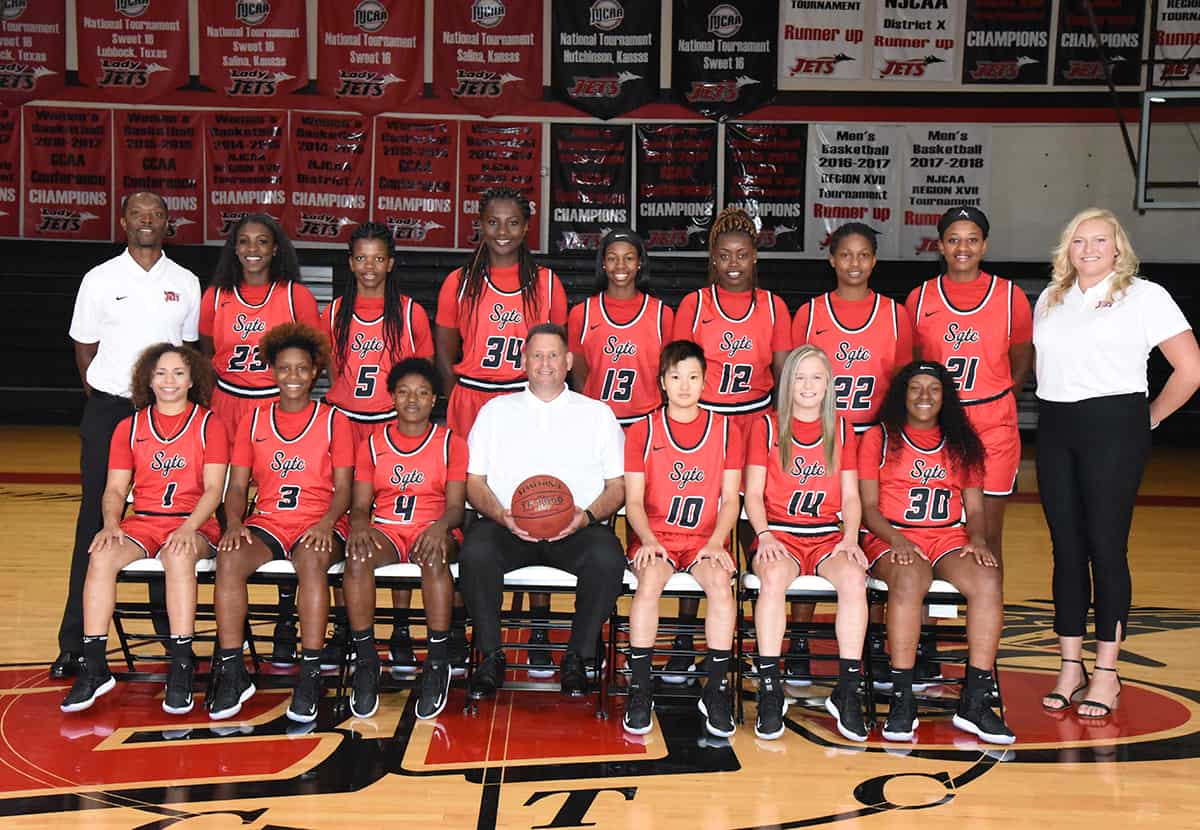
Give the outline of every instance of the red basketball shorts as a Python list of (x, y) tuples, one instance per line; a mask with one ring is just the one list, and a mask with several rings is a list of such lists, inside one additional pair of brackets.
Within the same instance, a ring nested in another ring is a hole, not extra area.
[[(280, 550), (285, 557), (290, 559), (294, 548), (304, 533), (321, 519), (322, 515), (283, 516), (279, 514), (255, 514), (244, 522), (244, 526), (256, 528), (274, 540)], [(335, 522), (334, 533), (344, 541), (344, 537), (339, 531), (338, 524)]]
[(985, 450), (984, 495), (1002, 497), (1011, 495), (1015, 490), (1021, 455), (1020, 435), (1018, 430), (1015, 398), (1009, 393), (996, 400), (964, 407), (968, 420), (980, 438)]
[[(820, 563), (830, 556), (842, 537), (842, 533), (837, 531), (820, 535), (804, 535), (772, 530), (773, 537), (782, 544), (799, 567), (799, 576), (815, 576)], [(753, 570), (753, 559), (751, 565)]]
[(278, 395), (252, 398), (235, 396), (217, 387), (213, 391), (211, 405), (211, 410), (221, 421), (225, 428), (231, 444), (236, 438), (239, 425), (242, 419), (260, 406), (266, 405), (278, 399)]
[[(169, 536), (186, 521), (187, 516), (164, 516), (131, 514), (121, 521), (120, 527), (127, 537), (145, 551), (147, 557), (155, 558)], [(220, 528), (215, 518), (210, 518), (200, 527), (199, 532), (214, 548), (221, 538)]]
[[(670, 533), (656, 533), (655, 535), (661, 545), (665, 548), (667, 555), (666, 560), (676, 572), (689, 572), (697, 562), (697, 556), (708, 540), (708, 537), (692, 534)], [(627, 557), (631, 563), (635, 555), (642, 546), (639, 540), (635, 539), (631, 542)]]
[[(960, 549), (970, 542), (964, 527), (960, 526), (938, 528), (904, 528), (899, 531), (918, 547), (927, 561), (934, 565), (944, 556)], [(865, 532), (861, 541), (861, 546), (871, 567), (885, 554), (891, 550), (891, 545), (882, 539), (869, 532)]]
[[(430, 525), (394, 524), (375, 520), (371, 526), (382, 533), (394, 547), (400, 563), (408, 563), (413, 546), (418, 538)], [(451, 534), (457, 543), (461, 545), (463, 538), (461, 530), (453, 529)]]
[(485, 391), (464, 386), (461, 382), (453, 387), (448, 401), (446, 422), (449, 429), (466, 440), (480, 410), (489, 401), (501, 395), (511, 394), (521, 390), (511, 389), (492, 391)]

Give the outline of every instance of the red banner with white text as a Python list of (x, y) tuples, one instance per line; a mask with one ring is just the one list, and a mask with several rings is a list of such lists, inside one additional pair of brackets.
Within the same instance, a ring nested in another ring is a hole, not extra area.
[(112, 114), (110, 110), (68, 109), (29, 106), (24, 108), (23, 141), (25, 152), (23, 195), (24, 215), (23, 236), (33, 238), (102, 241), (112, 239), (113, 193), (111, 176)]
[(0, 13), (0, 104), (8, 106), (39, 98), (48, 98), (63, 87), (66, 68), (66, 0), (4, 0)]
[(247, 213), (265, 213), (280, 222), (286, 205), (285, 158), (284, 138), (287, 128), (287, 113), (282, 111), (208, 112), (204, 118), (206, 194), (205, 240), (223, 241), (237, 222)]
[(0, 108), (0, 236), (18, 236), (20, 232), (19, 214), (20, 168), (20, 110), (15, 108)]
[(299, 2), (274, 2), (239, 0), (211, 0), (199, 4), (200, 81), (204, 85), (231, 98), (250, 102), (277, 98), (305, 86), (308, 82), (305, 3)]
[(346, 242), (354, 228), (368, 219), (372, 143), (369, 116), (293, 111), (290, 115), (288, 138), (289, 161), (287, 172), (288, 203), (284, 213), (284, 228), (295, 241)]
[(390, 228), (396, 245), (406, 247), (454, 247), (454, 203), (456, 196), (456, 171), (459, 122), (450, 120), (418, 121), (380, 117), (375, 119), (375, 173), (372, 210), (373, 220)]
[(526, 242), (531, 250), (536, 250), (540, 243), (539, 201), (541, 190), (541, 148), (542, 126), (538, 124), (500, 124), (463, 122), (459, 153), (459, 174), (458, 207), (460, 219), (458, 231), (458, 247), (475, 248), (479, 243), (479, 196), (486, 190), (497, 187), (508, 187), (518, 190), (529, 199), (532, 213), (528, 226)]
[(117, 145), (123, 149), (115, 155), (116, 168), (115, 179), (118, 198), (140, 189), (153, 191), (163, 196), (168, 208), (168, 241), (180, 244), (199, 244), (203, 242), (202, 163), (203, 158), (202, 115), (194, 111), (133, 110), (116, 110), (114, 127)]
[(434, 29), (434, 88), (436, 97), (456, 101), (467, 111), (486, 116), (520, 111), (524, 105), (541, 99), (543, 72), (541, 33), (543, 19), (542, 0), (508, 0), (492, 2), (485, 0), (440, 0), (435, 6)]
[(321, 94), (344, 104), (347, 108), (364, 113), (375, 113), (396, 109), (419, 96), (423, 89), (424, 67), (424, 4), (405, 0), (320, 0), (317, 51), (317, 85)]
[(122, 0), (76, 0), (76, 17), (78, 73), (81, 84), (118, 93), (124, 102), (141, 103), (171, 92), (188, 82), (188, 0)]

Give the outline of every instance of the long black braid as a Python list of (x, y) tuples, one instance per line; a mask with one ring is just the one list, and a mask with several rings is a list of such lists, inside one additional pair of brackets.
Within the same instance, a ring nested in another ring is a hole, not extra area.
[(298, 256), (292, 243), (277, 221), (269, 215), (251, 212), (238, 221), (229, 232), (213, 275), (213, 284), (220, 289), (231, 290), (243, 281), (242, 266), (236, 251), (238, 236), (247, 225), (253, 223), (266, 227), (273, 237), (277, 250), (272, 259), (269, 270), (270, 283), (293, 281), (300, 283), (301, 279)]
[[(461, 280), (462, 296), (466, 299), (468, 311), (473, 314), (483, 290), (485, 280), (489, 272), (489, 259), (486, 243), (481, 241), (467, 264), (463, 267)], [(540, 305), (537, 290), (538, 267), (523, 237), (518, 250), (518, 268), (523, 305), (527, 312), (536, 315)], [(532, 212), (528, 198), (517, 189), (506, 187), (497, 187), (484, 191), (481, 195), (479, 214), (481, 219), (488, 206), (494, 201), (514, 201), (527, 221), (531, 219)]]
[[(390, 269), (385, 278), (384, 291), (383, 330), (384, 350), (394, 360), (398, 358), (404, 333), (404, 322), (401, 305), (402, 292), (399, 277)], [(343, 295), (334, 322), (334, 348), (337, 366), (344, 366), (349, 344), (349, 335), (358, 292), (357, 279), (352, 278)], [(349, 241), (350, 257), (354, 256), (356, 242), (360, 240), (377, 240), (386, 244), (388, 259), (395, 259), (394, 237), (388, 227), (379, 223), (368, 222), (361, 224), (353, 231)]]
[[(976, 433), (969, 423), (951, 375), (942, 364), (930, 361), (914, 361), (901, 368), (894, 377), (880, 408), (879, 420), (889, 436), (899, 436), (908, 419), (906, 400), (908, 384), (916, 375), (925, 374), (938, 378), (942, 387), (942, 405), (938, 417), (938, 424), (950, 455), (960, 468), (969, 472), (982, 472), (984, 463), (984, 448)], [(889, 442), (889, 448), (898, 448), (897, 442)]]

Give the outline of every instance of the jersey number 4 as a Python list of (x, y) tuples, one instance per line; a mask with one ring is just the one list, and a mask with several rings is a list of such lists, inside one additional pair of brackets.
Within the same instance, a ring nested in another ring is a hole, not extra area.
[(522, 366), (522, 353), (524, 342), (524, 338), (514, 337), (492, 336), (487, 338), (485, 344), (486, 352), (479, 365), (486, 369), (496, 369), (501, 367), (503, 363), (509, 363), (515, 370), (520, 370)]
[(674, 496), (671, 501), (666, 519), (667, 524), (675, 525), (682, 528), (693, 529), (699, 525), (705, 501), (704, 497), (692, 497)]
[(268, 367), (266, 363), (261, 357), (257, 346), (246, 344), (239, 344), (234, 347), (226, 369), (230, 372), (265, 372)]
[(835, 376), (833, 382), (835, 397), (835, 407), (838, 411), (855, 410), (865, 411), (870, 409), (872, 396), (875, 386), (875, 376), (861, 376), (856, 378), (852, 376)]
[(405, 523), (412, 523), (416, 505), (417, 496), (413, 495), (401, 495), (395, 499), (394, 513), (399, 519)]
[(924, 487), (914, 487), (909, 490), (910, 504), (904, 515), (905, 522), (922, 522), (927, 520), (938, 521), (947, 521), (950, 517), (950, 509), (951, 491), (947, 489)]
[(607, 368), (600, 397), (603, 401), (626, 402), (632, 400), (633, 388), (636, 378), (636, 370), (627, 369)]

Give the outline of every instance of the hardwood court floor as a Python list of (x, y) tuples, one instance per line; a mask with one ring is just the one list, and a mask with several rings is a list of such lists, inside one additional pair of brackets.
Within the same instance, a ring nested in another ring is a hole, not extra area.
[[(1126, 690), (1112, 719), (1094, 723), (1044, 713), (1038, 704), (1056, 665), (1050, 628), (1048, 535), (1032, 490), (1033, 470), (1022, 470), (1022, 491), (1009, 507), (1005, 554), (1007, 617), (1001, 657), (1003, 691), (1018, 743), (1006, 750), (981, 745), (950, 727), (944, 716), (923, 717), (916, 744), (850, 746), (832, 730), (832, 720), (800, 698), (788, 712), (789, 732), (778, 742), (759, 741), (752, 732), (753, 704), (747, 706), (747, 722), (730, 741), (705, 738), (694, 708), (659, 706), (655, 731), (641, 739), (623, 735), (618, 718), (597, 720), (594, 702), (566, 702), (555, 693), (504, 692), (473, 715), (462, 714), (463, 692), (456, 688), (445, 713), (434, 722), (416, 722), (407, 690), (386, 693), (379, 714), (367, 721), (338, 721), (327, 704), (310, 732), (284, 719), (287, 690), (265, 688), (246, 704), (241, 720), (214, 728), (200, 709), (183, 719), (162, 715), (157, 684), (122, 684), (87, 713), (65, 717), (56, 708), (67, 684), (45, 679), (45, 664), (53, 658), (77, 499), (77, 445), (71, 429), (0, 427), (0, 521), (6, 544), (0, 567), (0, 741), (0, 827), (179, 828), (383, 828), (404, 821), (443, 827), (740, 828), (839, 826), (948, 828), (1141, 826), (1200, 827), (1200, 671), (1195, 645), (1200, 621), (1200, 570), (1195, 563), (1200, 524), (1200, 451), (1157, 451), (1143, 486), (1131, 546), (1135, 603), (1122, 670)], [(816, 704), (822, 690), (800, 690)]]

